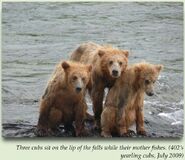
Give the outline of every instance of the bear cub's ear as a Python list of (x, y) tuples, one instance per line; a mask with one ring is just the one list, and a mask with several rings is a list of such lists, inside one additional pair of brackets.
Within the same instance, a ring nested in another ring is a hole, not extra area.
[(101, 50), (99, 50), (98, 54), (101, 58), (105, 53), (105, 51)]
[(136, 74), (139, 74), (141, 71), (141, 69), (138, 65), (134, 70)]
[(122, 50), (122, 53), (128, 58), (129, 55), (129, 51), (125, 50)]
[(163, 69), (163, 65), (157, 65), (155, 66), (158, 72), (159, 72)]
[(65, 60), (61, 65), (64, 70), (68, 69), (70, 66)]

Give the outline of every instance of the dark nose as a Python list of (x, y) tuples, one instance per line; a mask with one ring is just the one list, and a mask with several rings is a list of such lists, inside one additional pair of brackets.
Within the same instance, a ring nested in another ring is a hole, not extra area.
[(82, 89), (83, 88), (77, 87), (76, 90), (78, 92), (80, 92)]
[(113, 70), (112, 73), (115, 77), (116, 76), (118, 75), (118, 71), (117, 70)]
[(148, 95), (149, 96), (153, 96), (155, 94), (153, 92), (149, 92)]

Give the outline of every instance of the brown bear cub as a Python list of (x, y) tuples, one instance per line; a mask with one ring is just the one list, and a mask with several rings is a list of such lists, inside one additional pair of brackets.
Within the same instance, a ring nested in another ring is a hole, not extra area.
[(58, 64), (51, 78), (48, 83), (45, 93), (42, 97), (40, 105), (40, 114), (37, 127), (37, 132), (38, 136), (43, 136), (52, 135), (56, 129), (60, 124), (64, 124), (65, 127), (72, 126), (73, 122), (75, 123), (75, 132), (76, 136), (80, 136), (84, 134), (84, 126), (83, 122), (86, 114), (87, 106), (85, 100), (85, 95), (87, 84), (89, 83), (92, 66), (88, 65), (84, 65), (76, 62), (65, 61)]
[(93, 104), (93, 110), (95, 117), (96, 123), (96, 127), (99, 128), (100, 126), (100, 119), (102, 111), (103, 106), (104, 90), (105, 88), (109, 88), (109, 89), (114, 85), (115, 81), (125, 70), (127, 66), (129, 53), (125, 50), (121, 50), (114, 48), (110, 46), (103, 46), (90, 42), (81, 45), (73, 52), (71, 56), (71, 60), (80, 62), (86, 64), (91, 64), (93, 67), (92, 71), (91, 82), (88, 88)]
[(154, 84), (156, 81), (163, 66), (161, 65), (155, 65), (147, 63), (138, 63), (128, 67), (124, 74), (118, 79), (114, 85), (110, 90), (107, 96), (104, 109), (101, 116), (101, 124), (102, 130), (101, 135), (104, 137), (111, 137), (111, 134), (115, 132), (122, 136), (129, 136), (129, 128), (135, 121), (136, 127), (137, 134), (146, 135), (144, 127), (144, 117), (143, 113), (144, 93), (151, 97), (154, 93), (153, 88), (154, 90)]

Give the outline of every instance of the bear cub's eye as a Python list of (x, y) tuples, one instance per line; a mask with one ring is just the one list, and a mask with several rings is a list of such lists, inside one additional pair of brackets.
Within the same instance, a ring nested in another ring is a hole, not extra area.
[(122, 62), (119, 62), (120, 67), (122, 64)]
[(112, 65), (113, 63), (113, 61), (111, 61), (110, 60), (109, 65)]
[(73, 80), (77, 80), (77, 76), (73, 76), (72, 78)]
[(82, 81), (85, 81), (87, 79), (84, 77), (82, 77)]
[(147, 85), (151, 82), (149, 80), (145, 80), (145, 84)]

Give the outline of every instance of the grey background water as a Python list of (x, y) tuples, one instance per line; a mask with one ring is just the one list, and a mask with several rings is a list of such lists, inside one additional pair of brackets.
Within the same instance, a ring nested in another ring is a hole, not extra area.
[[(2, 122), (4, 125), (9, 124), (23, 124), (29, 128), (29, 125), (36, 125), (38, 119), (39, 103), (39, 99), (42, 95), (48, 79), (53, 70), (56, 63), (63, 59), (67, 59), (72, 51), (80, 44), (84, 42), (91, 41), (101, 44), (110, 44), (121, 49), (127, 49), (131, 51), (129, 59), (130, 64), (144, 60), (153, 63), (164, 65), (164, 69), (156, 86), (156, 95), (152, 97), (146, 97), (145, 102), (145, 109), (146, 125), (148, 132), (152, 131), (154, 135), (158, 134), (161, 136), (182, 136), (183, 132), (183, 30), (183, 3), (127, 3), (123, 2), (101, 3), (84, 3), (3, 3), (2, 6)], [(4, 127), (2, 135), (6, 137), (23, 136), (10, 127)], [(88, 102), (90, 112), (92, 105)]]

